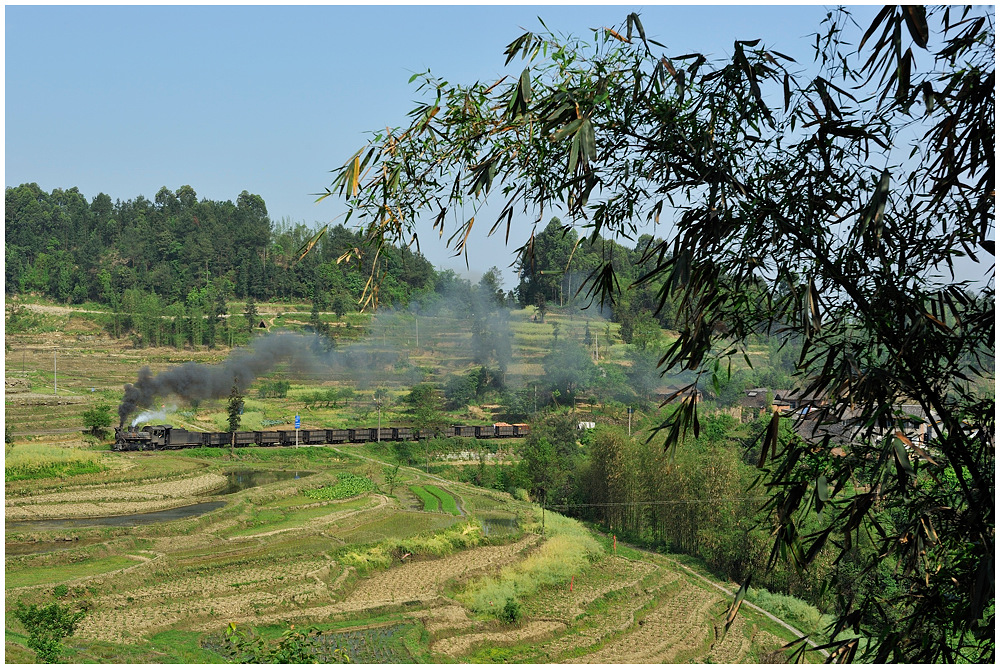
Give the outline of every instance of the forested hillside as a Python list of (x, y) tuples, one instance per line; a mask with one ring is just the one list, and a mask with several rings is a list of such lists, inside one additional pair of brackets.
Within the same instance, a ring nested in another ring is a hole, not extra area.
[[(89, 201), (78, 189), (43, 191), (34, 183), (6, 189), (6, 293), (35, 292), (69, 304), (91, 301), (112, 305), (130, 288), (155, 296), (164, 304), (204, 301), (204, 295), (253, 300), (315, 298), (323, 308), (347, 310), (362, 292), (364, 272), (370, 271), (374, 257), (362, 248), (360, 256), (338, 264), (337, 259), (350, 249), (361, 247), (358, 235), (341, 227), (334, 228), (300, 261), (299, 251), (316, 232), (301, 224), (273, 223), (262, 198), (244, 191), (233, 201), (199, 200), (192, 186), (182, 186), (174, 192), (162, 187), (152, 202), (140, 195), (131, 200), (114, 202), (102, 192)], [(406, 304), (413, 292), (433, 287), (434, 269), (423, 257), (408, 250), (392, 248), (379, 257), (387, 277), (382, 289), (383, 300), (390, 304)]]
[[(113, 202), (104, 192), (89, 199), (75, 187), (47, 193), (34, 183), (6, 189), (5, 293), (9, 295), (36, 294), (68, 304), (95, 302), (124, 313), (208, 318), (211, 323), (226, 312), (225, 300), (303, 300), (313, 302), (318, 310), (342, 314), (357, 310), (369, 278), (376, 269), (379, 307), (403, 307), (420, 294), (450, 295), (459, 281), (453, 271), (437, 271), (418, 251), (390, 246), (377, 253), (363, 243), (363, 233), (337, 225), (315, 240), (316, 231), (303, 224), (272, 221), (262, 197), (243, 191), (234, 202), (199, 199), (192, 186), (181, 186), (175, 193), (163, 186), (152, 201), (140, 195), (130, 200)], [(504, 293), (498, 273), (487, 279), (503, 304), (540, 307), (543, 319), (546, 306), (591, 305), (621, 325), (621, 339), (645, 349), (658, 327), (675, 327), (674, 310), (669, 299), (654, 319), (661, 297), (654, 282), (623, 293), (613, 304), (596, 305), (591, 298), (592, 274), (607, 258), (613, 259), (621, 281), (630, 282), (648, 272), (660, 241), (644, 234), (631, 250), (612, 241), (581, 239), (555, 217), (535, 238), (535, 246), (516, 261), (521, 283)], [(114, 327), (112, 334), (120, 336), (127, 325)], [(207, 333), (202, 338), (207, 346), (213, 344)]]

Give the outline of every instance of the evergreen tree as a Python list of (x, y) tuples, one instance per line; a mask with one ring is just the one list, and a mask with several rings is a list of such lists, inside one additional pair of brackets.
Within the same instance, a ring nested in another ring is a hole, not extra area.
[(255, 301), (252, 295), (248, 295), (244, 315), (246, 321), (248, 334), (252, 334), (258, 323), (260, 318), (257, 310)]
[(236, 437), (236, 432), (239, 431), (244, 405), (244, 398), (239, 388), (237, 379), (234, 379), (227, 406), (228, 423), (229, 431), (231, 434), (231, 449), (235, 449)]

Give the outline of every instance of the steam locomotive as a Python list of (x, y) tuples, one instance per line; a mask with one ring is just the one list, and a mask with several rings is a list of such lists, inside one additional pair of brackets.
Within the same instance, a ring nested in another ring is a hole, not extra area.
[[(477, 426), (454, 425), (442, 431), (422, 430), (408, 427), (356, 428), (334, 429), (300, 429), (297, 436), (295, 430), (257, 431), (239, 431), (235, 433), (235, 446), (240, 447), (257, 446), (261, 447), (375, 442), (380, 441), (413, 441), (437, 436), (485, 439), (523, 437), (530, 433), (530, 425), (497, 423), (493, 425)], [(229, 447), (232, 443), (233, 432), (204, 432), (190, 431), (168, 425), (148, 425), (138, 429), (116, 428), (114, 450), (125, 451), (168, 450), (199, 447)]]

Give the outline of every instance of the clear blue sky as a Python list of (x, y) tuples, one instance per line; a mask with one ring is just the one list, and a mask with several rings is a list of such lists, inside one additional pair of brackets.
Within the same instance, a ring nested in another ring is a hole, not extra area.
[[(588, 28), (618, 25), (630, 11), (639, 11), (648, 36), (667, 45), (672, 53), (698, 51), (722, 58), (731, 53), (733, 40), (758, 38), (807, 64), (812, 58), (810, 36), (828, 10), (821, 6), (536, 6), (185, 6), (157, 7), (5, 6), (6, 186), (36, 181), (44, 190), (77, 186), (89, 200), (102, 191), (115, 199), (152, 198), (161, 187), (192, 186), (201, 198), (233, 201), (243, 189), (263, 196), (272, 219), (312, 225), (341, 220), (342, 208), (331, 199), (315, 205), (313, 196), (330, 183), (330, 172), (365, 144), (368, 130), (403, 125), (417, 95), (407, 79), (426, 68), (451, 81), (491, 80), (503, 71), (503, 48), (526, 29), (537, 30), (539, 15), (554, 32), (589, 36)], [(510, 263), (509, 252), (493, 248), (503, 241), (474, 240), (470, 262), (473, 273)], [(437, 265), (463, 271), (465, 267), (428, 234), (421, 237), (422, 252)], [(522, 242), (532, 222), (524, 219), (510, 241)], [(876, 8), (858, 8), (858, 22), (867, 25)]]

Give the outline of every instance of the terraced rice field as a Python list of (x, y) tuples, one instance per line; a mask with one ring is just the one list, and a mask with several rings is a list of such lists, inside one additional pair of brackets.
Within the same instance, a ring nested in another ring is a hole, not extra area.
[(425, 489), (440, 501), (441, 509), (446, 513), (454, 515), (461, 515), (454, 497), (449, 493), (434, 485), (427, 485)]
[[(560, 545), (550, 524), (542, 535), (538, 508), (502, 493), (444, 481), (407, 467), (393, 496), (381, 475), (390, 464), (348, 445), (335, 448), (272, 449), (203, 453), (100, 453), (103, 470), (72, 477), (6, 483), (5, 518), (9, 521), (127, 514), (212, 501), (221, 502), (214, 511), (182, 520), (124, 527), (79, 527), (67, 530), (6, 528), (6, 662), (33, 663), (20, 626), (9, 613), (16, 602), (87, 604), (87, 614), (67, 644), (66, 661), (74, 663), (219, 663), (218, 641), (228, 622), (264, 629), (273, 639), (289, 627), (317, 626), (333, 645), (349, 645), (356, 662), (502, 663), (757, 662), (792, 637), (743, 612), (724, 640), (719, 632), (725, 597), (656, 554), (627, 558), (598, 551), (566, 579), (518, 596), (521, 618), (509, 625), (463, 604), (463, 593), (481, 578), (523, 566)], [(40, 336), (7, 336), (7, 374), (23, 359), (30, 391), (7, 396), (6, 419), (33, 436), (13, 448), (42, 443), (69, 449), (85, 447), (78, 416), (98, 401), (116, 402), (122, 387), (146, 363), (155, 371), (184, 361), (218, 361), (222, 352), (132, 348), (109, 344), (92, 325), (71, 316)], [(313, 477), (280, 481), (223, 497), (213, 496), (228, 468), (249, 463), (260, 468), (317, 471)], [(421, 323), (421, 342), (412, 360), (456, 355), (446, 374), (468, 362), (459, 355), (469, 333), (444, 321), (437, 331)], [(512, 318), (516, 345), (524, 350), (526, 371), (547, 348), (552, 326)], [(306, 493), (336, 484), (345, 473), (370, 479), (375, 487), (345, 500), (314, 499)], [(60, 397), (46, 397), (47, 371), (58, 349)], [(292, 415), (302, 407), (298, 400), (285, 399), (269, 404), (273, 412)], [(583, 319), (562, 319), (562, 333), (584, 330)], [(422, 491), (427, 511), (415, 509), (409, 486)], [(402, 327), (392, 334), (400, 341), (408, 334)]]
[[(768, 637), (752, 623), (741, 620), (721, 642), (718, 627), (726, 605), (721, 595), (679, 571), (659, 555), (634, 559), (604, 554), (573, 575), (571, 582), (542, 588), (522, 601), (523, 619), (513, 627), (475, 614), (453, 597), (465, 582), (521, 562), (551, 540), (530, 531), (437, 557), (431, 554), (394, 554), (386, 565), (364, 574), (344, 563), (343, 552), (441, 531), (457, 522), (468, 522), (450, 514), (410, 511), (398, 500), (376, 492), (348, 501), (316, 503), (301, 494), (309, 479), (280, 482), (238, 494), (229, 506), (196, 520), (124, 531), (100, 541), (100, 531), (80, 531), (81, 539), (93, 536), (99, 540), (69, 550), (7, 557), (7, 600), (42, 598), (58, 583), (86, 596), (90, 609), (73, 639), (84, 655), (95, 644), (139, 654), (158, 635), (183, 629), (208, 644), (228, 621), (250, 626), (324, 624), (340, 630), (353, 624), (352, 642), (369, 661), (491, 661), (601, 663), (666, 663), (707, 660), (737, 662), (755, 658), (779, 645), (777, 637)], [(134, 504), (176, 488), (195, 492), (212, 483), (210, 474), (189, 474), (182, 480), (136, 487), (80, 486), (74, 490), (11, 501), (8, 512), (22, 514), (32, 506), (36, 515), (55, 505)], [(422, 483), (454, 497), (460, 491), (487, 507), (493, 495), (456, 486)], [(247, 523), (264, 507), (278, 520), (257, 525)], [(369, 628), (408, 630), (406, 647), (395, 632), (365, 632)]]

